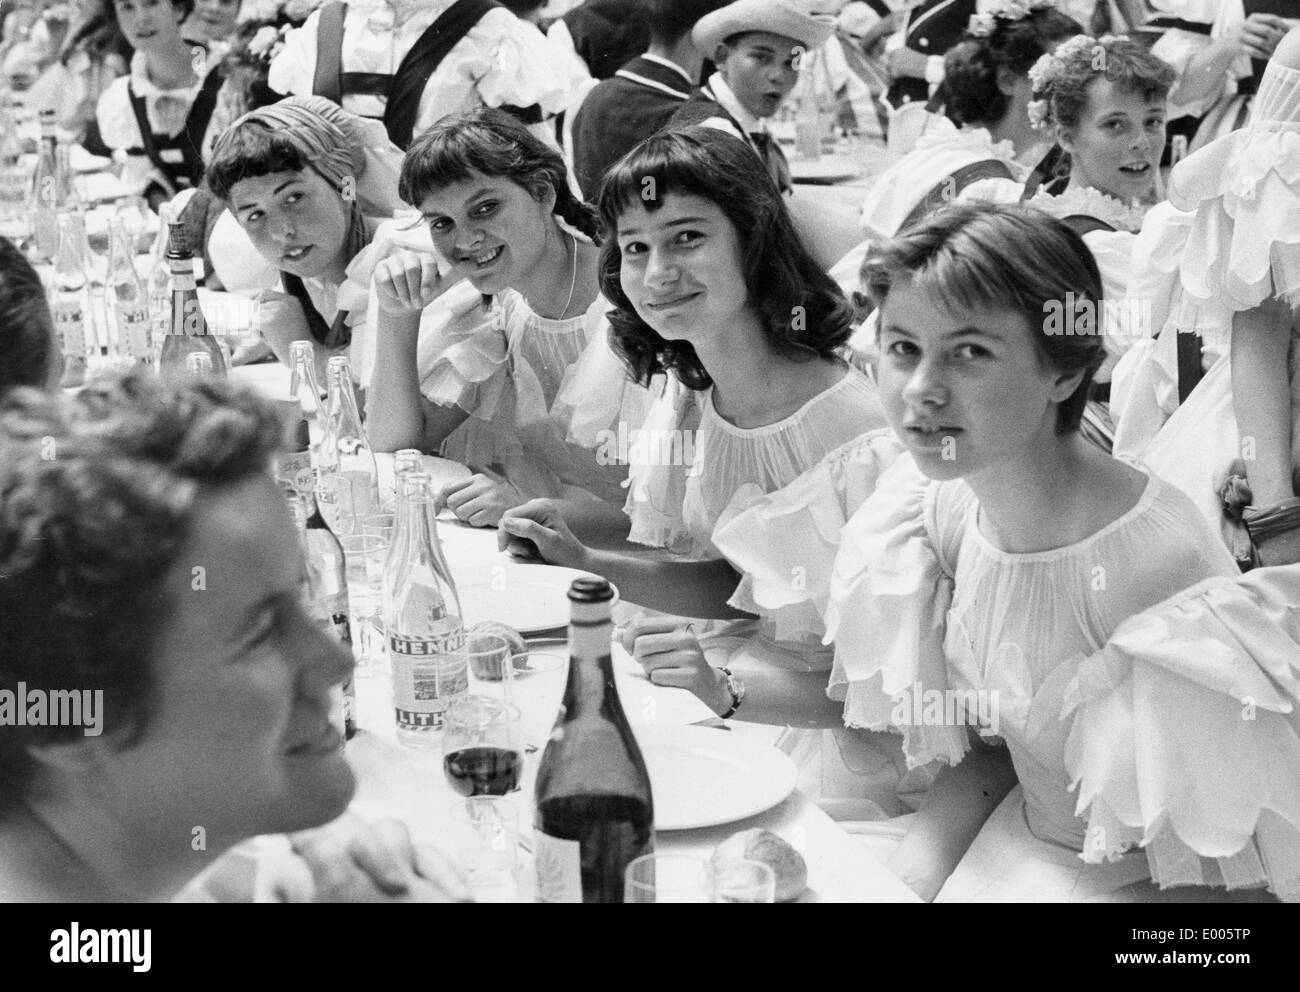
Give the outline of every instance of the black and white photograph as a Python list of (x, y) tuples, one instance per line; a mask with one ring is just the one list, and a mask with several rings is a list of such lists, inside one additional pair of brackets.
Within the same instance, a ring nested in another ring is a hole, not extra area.
[[(1080, 966), (1150, 977), (1169, 964), (1229, 976), (1264, 960), (1259, 903), (1300, 902), (1300, 0), (0, 0), (0, 904), (46, 904), (21, 960), (160, 974), (165, 932), (119, 928), (87, 904), (378, 903), (886, 903), (869, 933), (943, 958), (943, 930), (996, 926), (987, 915), (930, 923), (907, 903), (1003, 904), (1022, 934), (1055, 918), (1026, 904), (1112, 904), (1059, 917), (1059, 931), (1097, 925)], [(350, 913), (341, 927), (428, 927), (406, 911)], [(477, 909), (438, 909), (442, 945)], [(139, 917), (177, 925), (207, 910), (170, 907)], [(741, 934), (713, 929), (714, 958)]]

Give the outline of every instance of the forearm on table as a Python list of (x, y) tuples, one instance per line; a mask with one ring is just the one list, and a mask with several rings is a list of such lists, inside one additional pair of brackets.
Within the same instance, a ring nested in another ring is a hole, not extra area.
[(931, 787), (925, 804), (888, 862), (888, 867), (925, 900), (933, 900), (998, 805), (1016, 784), (1017, 779), (1007, 749), (976, 742), (961, 764), (942, 772)]
[(1234, 316), (1230, 355), (1233, 403), (1243, 441), (1253, 439), (1254, 452), (1244, 450), (1246, 470), (1255, 506), (1268, 506), (1292, 497), (1291, 434), (1292, 409), (1287, 367), (1290, 330), (1286, 312), (1272, 303), (1252, 310), (1238, 313)]
[(585, 569), (605, 577), (617, 586), (623, 601), (678, 616), (706, 619), (742, 619), (751, 616), (726, 604), (739, 582), (739, 576), (725, 560), (694, 562), (657, 561), (638, 559), (609, 551), (590, 551), (584, 564)]
[(572, 500), (556, 500), (565, 522), (581, 542), (589, 547), (604, 550), (630, 550), (634, 547), (626, 541), (630, 530), (630, 519), (621, 505), (597, 499)]
[(418, 312), (410, 316), (396, 317), (381, 314), (369, 403), (370, 408), (367, 428), (372, 445), (379, 451), (390, 452), (405, 448), (422, 447), (425, 429), (425, 413), (420, 392), (417, 352), (420, 316)]
[(743, 682), (745, 690), (744, 702), (735, 717), (746, 722), (805, 728), (835, 729), (843, 727), (843, 704), (830, 699), (826, 693), (828, 673), (795, 671), (767, 665), (761, 668), (736, 666), (733, 671)]

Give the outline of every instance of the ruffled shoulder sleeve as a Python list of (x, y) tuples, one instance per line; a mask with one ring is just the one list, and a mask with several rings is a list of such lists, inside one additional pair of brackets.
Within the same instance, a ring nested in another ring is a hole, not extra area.
[(1161, 887), (1184, 885), (1255, 887), (1265, 884), (1285, 901), (1300, 901), (1300, 661), (1300, 568), (1259, 569), (1244, 577), (1208, 579), (1121, 624), (1105, 647), (1082, 664), (1065, 691), (1062, 718), (1069, 728), (1064, 761), (1078, 796), (1078, 813), (1089, 821), (1084, 861), (1113, 860), (1132, 846), (1144, 847), (1153, 878)]
[(907, 762), (912, 768), (936, 759), (952, 764), (961, 760), (969, 746), (965, 727), (916, 726), (910, 723), (910, 707), (897, 704), (911, 692), (944, 688), (948, 684), (944, 642), (954, 583), (941, 555), (942, 538), (936, 516), (940, 486), (923, 475), (909, 456), (903, 455), (881, 477), (874, 493), (845, 525), (831, 576), (826, 615), (826, 642), (835, 644), (835, 657), (828, 693), (843, 702), (846, 726), (902, 731)]
[(981, 179), (971, 184), (961, 191), (957, 198), (959, 201), (986, 202), (1001, 204), (1014, 204), (1020, 202), (1024, 191), (1024, 184), (1013, 179), (999, 178)]
[[(697, 551), (696, 542), (685, 522), (683, 511), (688, 480), (692, 473), (698, 473), (702, 464), (701, 453), (694, 448), (694, 440), (698, 438), (703, 408), (703, 394), (684, 385), (671, 373), (665, 378), (660, 395), (650, 403), (648, 412), (639, 429), (631, 428), (627, 439), (628, 493), (624, 509), (631, 522), (629, 541), (681, 553)], [(691, 441), (690, 457), (662, 458), (656, 456), (663, 446), (677, 444), (684, 454), (687, 440)]]
[(904, 449), (891, 430), (883, 429), (869, 433), (837, 449), (781, 490), (764, 496), (740, 492), (722, 514), (712, 536), (713, 544), (743, 575), (729, 603), (732, 607), (773, 619), (778, 641), (820, 641), (825, 634), (824, 619), (829, 601), (832, 570), (845, 524), (877, 487), (883, 473), (899, 458)]
[(476, 87), (483, 104), (492, 107), (507, 105), (525, 107), (537, 104), (546, 117), (565, 110), (573, 81), (571, 64), (558, 56), (547, 37), (505, 9), (495, 9), (484, 15), (457, 47), (467, 45), (475, 48), (482, 63), (482, 74), (477, 76)]
[(1182, 286), (1196, 299), (1224, 298), (1235, 311), (1253, 308), (1274, 294), (1300, 303), (1300, 125), (1263, 121), (1223, 136), (1177, 164), (1170, 177), (1168, 198), (1176, 207), (1196, 212), (1181, 265)]
[(317, 42), (321, 13), (318, 9), (312, 13), (303, 25), (288, 32), (285, 38), (283, 47), (270, 64), (267, 80), (270, 87), (276, 92), (291, 95), (306, 95), (312, 92), (317, 56)]

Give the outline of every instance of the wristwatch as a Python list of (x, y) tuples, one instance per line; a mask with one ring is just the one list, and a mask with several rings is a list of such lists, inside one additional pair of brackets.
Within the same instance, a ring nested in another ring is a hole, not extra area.
[(743, 682), (729, 669), (724, 667), (719, 670), (725, 675), (727, 688), (732, 698), (730, 709), (720, 715), (720, 719), (729, 719), (737, 712), (745, 697), (745, 688)]

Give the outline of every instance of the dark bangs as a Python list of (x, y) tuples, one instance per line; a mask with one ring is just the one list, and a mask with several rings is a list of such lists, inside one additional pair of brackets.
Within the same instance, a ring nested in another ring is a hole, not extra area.
[(306, 170), (309, 166), (293, 143), (260, 122), (250, 122), (227, 131), (218, 142), (205, 174), (206, 183), (216, 197), (228, 204), (233, 186), (244, 179), (254, 178), (278, 172), (297, 172)]
[(607, 172), (596, 201), (604, 236), (600, 266), (601, 292), (614, 307), (610, 314), (611, 339), (637, 381), (647, 383), (654, 374), (671, 369), (688, 388), (706, 389), (713, 381), (688, 343), (666, 341), (641, 320), (621, 287), (622, 254), (617, 242), (618, 219), (636, 203), (653, 212), (673, 195), (694, 195), (713, 203), (730, 221), (743, 248), (742, 272), (750, 306), (759, 316), (772, 345), (786, 358), (805, 360), (832, 355), (851, 335), (852, 308), (834, 283), (810, 255), (797, 232), (779, 191), (751, 146), (722, 130), (696, 126), (654, 135), (642, 142)]
[(567, 185), (567, 172), (561, 157), (509, 114), (495, 109), (482, 109), (478, 111), (444, 118), (414, 141), (404, 158), (399, 178), (398, 192), (403, 201), (417, 208), (425, 198), (452, 184), (469, 180), (474, 173), (506, 178), (525, 188), (538, 200), (544, 195), (548, 186), (559, 191)]

